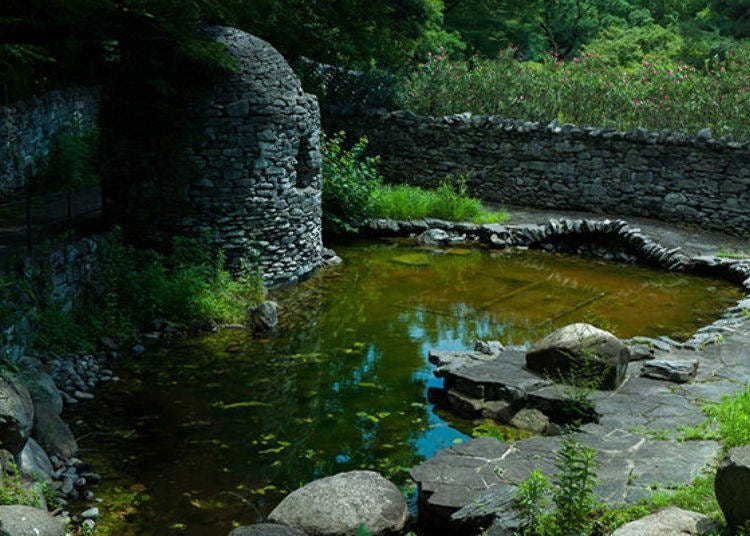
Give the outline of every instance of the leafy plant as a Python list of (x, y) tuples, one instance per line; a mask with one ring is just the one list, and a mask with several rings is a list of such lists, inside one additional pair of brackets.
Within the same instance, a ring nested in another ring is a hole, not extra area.
[(750, 444), (750, 386), (746, 386), (743, 392), (733, 396), (724, 396), (719, 404), (708, 404), (703, 407), (704, 412), (717, 422), (720, 437), (722, 438), (725, 449)]
[[(516, 497), (529, 524), (523, 533), (529, 536), (549, 536), (586, 535), (591, 534), (599, 507), (592, 492), (596, 481), (596, 465), (594, 450), (576, 440), (569, 434), (562, 437), (561, 445), (555, 460), (556, 472), (551, 482), (538, 471), (533, 471), (520, 485)], [(547, 495), (551, 495), (552, 512), (546, 512)]]
[(323, 189), (323, 225), (326, 232), (333, 234), (353, 233), (372, 216), (372, 197), (375, 190), (381, 183), (381, 178), (376, 169), (378, 158), (366, 156), (367, 138), (361, 138), (349, 150), (344, 147), (345, 134), (340, 132), (330, 137), (325, 135), (321, 137)]
[(6, 473), (3, 480), (3, 484), (0, 488), (0, 505), (11, 505), (18, 504), (40, 508), (44, 505), (43, 501), (49, 498), (53, 504), (57, 502), (56, 496), (49, 486), (45, 483), (32, 483), (24, 482), (19, 473), (17, 466), (13, 463), (9, 463), (2, 468)]

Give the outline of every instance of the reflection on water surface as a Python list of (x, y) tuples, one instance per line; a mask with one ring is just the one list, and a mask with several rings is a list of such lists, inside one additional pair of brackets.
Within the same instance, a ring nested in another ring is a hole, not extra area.
[(477, 338), (521, 344), (535, 340), (553, 328), (576, 321), (588, 321), (616, 332), (617, 336), (658, 335), (686, 338), (739, 298), (740, 291), (722, 282), (557, 255), (530, 252), (489, 255), (479, 251), (451, 250), (445, 255), (392, 245), (371, 243), (338, 247), (344, 265), (326, 269), (297, 287), (278, 290), (271, 296), (280, 302), (281, 324), (275, 332), (259, 339), (240, 331), (227, 331), (154, 349), (136, 358), (123, 358), (117, 366), (122, 382), (100, 389), (96, 402), (81, 405), (73, 419), (87, 459), (106, 475), (98, 494), (104, 498), (102, 524), (118, 535), (169, 534), (224, 536), (235, 521), (246, 525), (264, 517), (286, 493), (317, 477), (356, 468), (373, 468), (406, 485), (408, 469), (440, 449), (467, 438), (473, 425), (432, 410), (426, 399), (427, 387), (439, 385), (426, 358), (429, 348), (456, 349), (471, 348)]

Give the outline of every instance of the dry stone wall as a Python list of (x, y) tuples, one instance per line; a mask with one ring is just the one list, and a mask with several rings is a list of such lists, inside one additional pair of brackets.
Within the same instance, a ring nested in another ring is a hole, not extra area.
[(370, 151), (381, 156), (380, 170), (389, 180), (433, 187), (448, 176), (466, 175), (472, 189), (484, 199), (513, 205), (580, 210), (656, 218), (663, 221), (685, 222), (746, 237), (750, 232), (750, 144), (713, 139), (707, 130), (693, 136), (675, 132), (654, 132), (643, 129), (627, 132), (552, 123), (548, 125), (504, 119), (494, 116), (464, 114), (442, 117), (421, 117), (407, 111), (388, 112), (355, 107), (332, 108), (327, 111), (325, 125), (327, 131), (346, 130), (352, 136), (366, 135), (370, 141)]
[(207, 33), (225, 46), (239, 69), (208, 90), (190, 96), (183, 110), (175, 110), (181, 121), (174, 128), (189, 133), (189, 144), (174, 157), (169, 175), (155, 180), (125, 182), (113, 185), (106, 190), (106, 206), (111, 218), (122, 225), (125, 232), (148, 242), (165, 242), (175, 235), (206, 237), (211, 246), (223, 248), (233, 268), (240, 269), (244, 262), (259, 262), (266, 282), (272, 284), (291, 283), (313, 271), (321, 264), (321, 192), (320, 117), (317, 98), (303, 91), (299, 81), (283, 57), (268, 43), (236, 29), (212, 26)]
[(51, 91), (41, 96), (7, 106), (0, 106), (0, 200), (10, 196), (24, 188), (29, 178), (43, 167), (58, 132), (72, 128), (85, 130), (95, 127), (98, 119), (100, 97), (98, 88), (78, 88)]

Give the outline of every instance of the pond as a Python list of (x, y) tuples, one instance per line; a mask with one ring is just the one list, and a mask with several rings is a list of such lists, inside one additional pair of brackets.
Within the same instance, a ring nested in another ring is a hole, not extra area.
[(541, 252), (495, 252), (455, 249), (442, 254), (383, 242), (342, 245), (336, 249), (345, 264), (323, 270), (303, 284), (271, 293), (280, 305), (281, 324), (273, 333), (258, 338), (240, 330), (229, 330), (154, 348), (139, 356), (122, 356), (115, 367), (123, 380), (98, 389), (96, 401), (80, 405), (71, 417), (85, 457), (105, 476), (96, 493), (104, 499), (100, 526), (119, 536), (142, 534), (183, 534), (193, 536), (224, 536), (234, 523), (249, 524), (263, 519), (286, 493), (315, 478), (357, 468), (372, 468), (407, 487), (409, 469), (436, 451), (468, 438), (474, 425), (434, 409), (427, 400), (428, 387), (441, 385), (427, 360), (428, 349), (471, 349), (476, 339), (498, 339), (507, 344), (531, 343), (555, 327), (586, 320), (623, 337), (668, 335), (681, 340), (715, 319), (742, 295), (739, 290), (722, 281), (654, 271), (642, 268)]

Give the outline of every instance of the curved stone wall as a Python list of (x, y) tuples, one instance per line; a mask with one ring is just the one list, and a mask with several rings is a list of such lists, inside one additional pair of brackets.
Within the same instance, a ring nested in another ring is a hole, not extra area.
[(245, 261), (259, 262), (266, 282), (272, 284), (293, 282), (316, 269), (321, 263), (321, 235), (320, 114), (315, 96), (304, 93), (299, 81), (283, 57), (268, 43), (236, 29), (214, 26), (205, 31), (225, 46), (239, 68), (221, 82), (207, 90), (191, 96), (183, 109), (174, 110), (175, 129), (189, 133), (184, 148), (173, 153), (156, 153), (155, 158), (173, 158), (164, 176), (146, 178), (132, 177), (132, 181), (121, 181), (105, 186), (106, 208), (111, 219), (122, 225), (127, 235), (152, 243), (168, 243), (174, 235), (194, 236), (208, 239), (209, 245), (223, 248), (232, 269), (241, 269)]
[(643, 129), (627, 132), (552, 123), (548, 125), (504, 119), (494, 116), (464, 114), (442, 117), (422, 117), (406, 111), (389, 112), (352, 107), (329, 109), (324, 125), (328, 131), (346, 130), (351, 137), (365, 135), (370, 139), (369, 151), (381, 156), (380, 171), (388, 180), (432, 187), (448, 176), (466, 175), (474, 192), (485, 199), (512, 205), (581, 210), (656, 218), (664, 221), (685, 222), (742, 236), (750, 232), (750, 143), (714, 140), (707, 130), (694, 137), (676, 132), (653, 132)]

